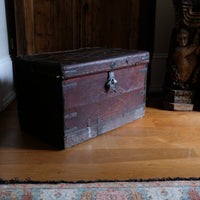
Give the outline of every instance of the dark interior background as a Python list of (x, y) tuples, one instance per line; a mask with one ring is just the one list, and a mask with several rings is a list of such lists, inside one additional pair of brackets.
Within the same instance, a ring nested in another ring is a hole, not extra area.
[[(84, 47), (92, 47), (97, 46), (102, 47), (147, 50), (151, 56), (153, 52), (154, 36), (155, 8), (156, 0), (5, 0), (7, 17), (8, 34), (10, 51), (12, 57), (43, 52), (59, 51)], [(151, 67), (149, 64), (148, 77), (148, 84), (151, 71)]]
[(123, 48), (143, 49), (152, 52), (153, 50), (154, 23), (155, 13), (155, 0), (128, 0), (124, 1), (120, 0), (42, 0), (5, 0), (7, 11), (10, 49), (17, 55), (23, 55), (51, 51), (57, 51), (77, 48), (89, 46), (91, 47), (96, 46)]

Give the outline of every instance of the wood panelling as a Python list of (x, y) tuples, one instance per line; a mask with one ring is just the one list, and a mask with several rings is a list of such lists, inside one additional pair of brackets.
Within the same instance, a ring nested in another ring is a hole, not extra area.
[(15, 15), (16, 31), (16, 43), (17, 55), (22, 55), (26, 54), (25, 48), (24, 46), (25, 38), (26, 40), (25, 33), (25, 20), (24, 9), (24, 5), (23, 0), (15, 0), (14, 3), (15, 11)]
[(80, 46), (84, 47), (89, 45), (90, 46), (99, 46), (127, 48), (131, 46), (137, 47), (138, 35), (138, 27), (139, 22), (138, 17), (139, 12), (133, 12), (133, 7), (137, 11), (139, 10), (139, 1), (127, 0), (129, 1), (113, 0), (97, 0), (95, 1), (89, 0), (82, 1), (81, 12), (80, 19), (81, 17), (81, 25), (80, 30), (81, 42)]
[[(17, 47), (17, 54), (20, 55), (51, 51), (57, 51), (77, 48), (89, 46), (97, 46), (119, 48), (126, 48), (143, 49), (143, 45), (138, 42), (142, 40), (141, 36), (145, 36), (144, 41), (148, 38), (154, 27), (153, 27), (141, 35), (139, 30), (144, 30), (141, 27), (147, 26), (153, 18), (145, 18), (145, 16), (154, 15), (150, 10), (143, 12), (146, 1), (132, 0), (123, 1), (119, 0), (41, 0), (15, 0), (15, 6), (16, 27)], [(155, 0), (151, 0), (152, 6), (156, 5), (152, 2)]]
[(23, 1), (24, 9), (24, 18), (29, 20), (25, 20), (25, 35), (26, 37), (24, 41), (24, 50), (28, 53), (26, 54), (30, 54), (34, 52), (35, 52), (35, 46), (34, 41), (35, 43), (34, 30), (34, 0), (25, 0)]
[(34, 11), (35, 17), (35, 51), (38, 52), (51, 51), (71, 49), (73, 48), (73, 17), (72, 12), (73, 8), (73, 4), (72, 0), (43, 0), (45, 1), (38, 0), (34, 0), (35, 12)]

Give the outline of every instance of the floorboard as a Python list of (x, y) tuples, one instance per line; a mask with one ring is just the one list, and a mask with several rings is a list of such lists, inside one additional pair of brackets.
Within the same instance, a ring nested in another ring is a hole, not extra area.
[(16, 178), (23, 180), (29, 178), (42, 181), (53, 180), (60, 180), (75, 181), (82, 180), (86, 181), (99, 179), (104, 180), (122, 180), (135, 178), (140, 179), (178, 177), (200, 177), (200, 112), (196, 111), (188, 112), (178, 112), (163, 110), (160, 103), (160, 95), (148, 97), (145, 117), (83, 143), (69, 149), (59, 151), (35, 137), (21, 131), (18, 123), (17, 106), (16, 100), (4, 111), (0, 113), (0, 177), (6, 180)]

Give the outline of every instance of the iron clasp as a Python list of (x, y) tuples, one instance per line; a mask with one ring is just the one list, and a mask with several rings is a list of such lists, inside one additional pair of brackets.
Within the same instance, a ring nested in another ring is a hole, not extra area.
[(108, 75), (108, 80), (106, 84), (106, 87), (109, 88), (107, 89), (112, 88), (113, 91), (116, 92), (116, 88), (115, 90), (116, 86), (116, 85), (118, 82), (115, 78), (115, 76), (114, 71), (110, 71)]

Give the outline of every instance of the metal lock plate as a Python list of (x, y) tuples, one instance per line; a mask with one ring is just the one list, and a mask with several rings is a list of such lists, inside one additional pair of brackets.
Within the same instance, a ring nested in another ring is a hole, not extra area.
[(115, 92), (116, 92), (116, 88), (117, 80), (116, 81), (114, 71), (110, 71), (108, 75), (108, 80), (106, 84), (106, 88), (110, 89), (108, 88), (110, 88)]

